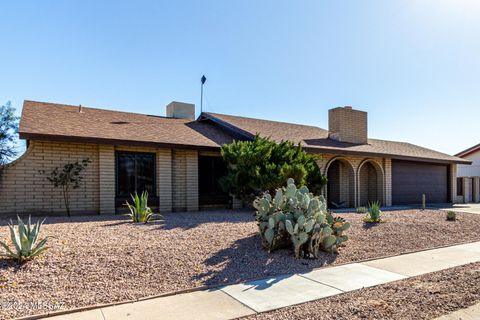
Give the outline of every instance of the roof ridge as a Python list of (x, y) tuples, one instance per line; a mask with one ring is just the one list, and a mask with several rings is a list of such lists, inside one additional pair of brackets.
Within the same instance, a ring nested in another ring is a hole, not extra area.
[[(111, 112), (116, 113), (120, 113), (145, 116), (163, 118), (167, 119), (180, 120), (185, 120), (187, 119), (182, 119), (163, 116), (143, 113), (126, 111), (100, 108), (93, 107), (89, 107), (82, 104), (83, 105), (81, 105), (83, 109), (95, 110)], [(30, 100), (24, 100), (24, 105), (27, 103), (36, 103), (41, 104), (45, 106), (59, 106), (71, 108), (77, 108), (78, 110), (79, 105), (66, 104), (62, 103), (57, 103), (40, 101)]]
[(317, 126), (302, 124), (289, 122), (274, 120), (265, 119), (242, 116), (238, 116), (229, 114), (218, 113), (212, 112), (202, 112), (202, 113), (211, 115), (215, 116), (216, 115), (232, 117), (236, 118), (240, 118), (250, 120), (255, 120), (271, 122), (282, 124), (296, 125), (297, 126), (307, 127), (319, 129), (326, 131), (329, 131), (325, 129)]

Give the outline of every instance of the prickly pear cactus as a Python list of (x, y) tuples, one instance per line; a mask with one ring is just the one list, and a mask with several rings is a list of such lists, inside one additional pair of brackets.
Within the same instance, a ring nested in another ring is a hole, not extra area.
[(300, 188), (296, 187), (293, 179), (288, 179), (287, 186), (276, 190), (274, 198), (267, 192), (255, 200), (253, 205), (256, 209), (256, 217), (263, 245), (269, 252), (275, 249), (293, 247), (295, 258), (318, 258), (321, 251), (338, 252), (338, 248), (349, 238), (342, 233), (349, 228), (350, 224), (343, 219), (338, 217), (334, 218), (327, 209), (325, 199), (321, 196), (315, 196), (304, 186)]

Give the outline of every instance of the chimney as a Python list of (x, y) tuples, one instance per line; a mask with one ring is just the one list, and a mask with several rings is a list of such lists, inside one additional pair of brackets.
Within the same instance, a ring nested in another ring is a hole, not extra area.
[(367, 144), (368, 135), (367, 112), (356, 110), (349, 106), (339, 107), (329, 110), (329, 138), (337, 141), (358, 144)]
[(173, 101), (166, 106), (166, 113), (167, 117), (177, 118), (181, 119), (185, 119), (194, 120), (195, 118), (195, 105), (193, 104), (179, 102)]

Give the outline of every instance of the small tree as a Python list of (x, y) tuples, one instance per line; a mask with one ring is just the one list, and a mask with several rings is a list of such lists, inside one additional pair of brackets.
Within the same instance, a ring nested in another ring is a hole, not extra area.
[(16, 135), (18, 131), (18, 123), (19, 117), (14, 115), (15, 109), (12, 107), (10, 102), (5, 103), (7, 104), (0, 106), (0, 165), (6, 164), (6, 163), (14, 158), (17, 154), (15, 147)]
[(81, 161), (82, 162), (77, 161), (73, 163), (68, 163), (64, 165), (62, 170), (59, 169), (59, 167), (54, 168), (47, 179), (52, 183), (55, 188), (61, 188), (65, 206), (68, 216), (70, 216), (70, 192), (72, 189), (76, 189), (80, 187), (80, 184), (83, 178), (81, 175), (81, 173), (87, 166), (91, 161), (88, 158)]
[(267, 138), (261, 137), (257, 135), (253, 141), (235, 141), (230, 144), (222, 146), (221, 153), (228, 166), (227, 173), (221, 180), (222, 188), (226, 191), (241, 199), (250, 200), (261, 192), (268, 191), (273, 195), (276, 189), (282, 187), (288, 178), (292, 178), (301, 185), (306, 185), (314, 194), (319, 194), (326, 183), (326, 177), (322, 175), (316, 161), (318, 157), (314, 155), (306, 153), (300, 145), (296, 145), (288, 141), (282, 141), (278, 143)]

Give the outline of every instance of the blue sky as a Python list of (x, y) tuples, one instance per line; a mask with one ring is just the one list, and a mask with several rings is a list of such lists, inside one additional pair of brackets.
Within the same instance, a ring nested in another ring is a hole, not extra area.
[(200, 76), (207, 75), (204, 110), (208, 111), (308, 124), (327, 128), (327, 109), (348, 104), (369, 113), (369, 137), (410, 142), (452, 154), (479, 142), (480, 96), (480, 2), (475, 0), (321, 1), (206, 1), (46, 1), (4, 1), (0, 3), (1, 24), (0, 33), (0, 104), (9, 101), (20, 111), (23, 100), (27, 99), (164, 115), (166, 104), (173, 100), (197, 103), (198, 111), (200, 100)]

